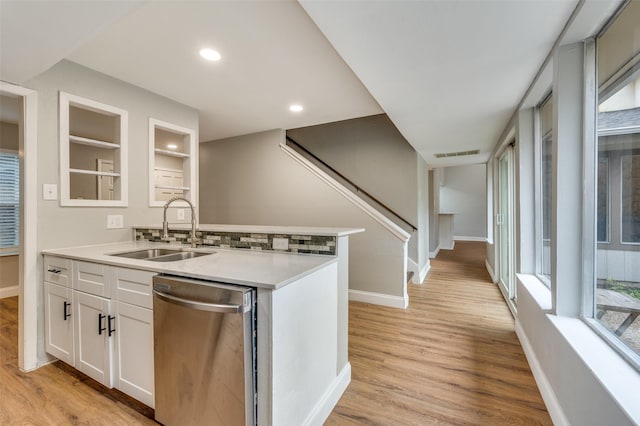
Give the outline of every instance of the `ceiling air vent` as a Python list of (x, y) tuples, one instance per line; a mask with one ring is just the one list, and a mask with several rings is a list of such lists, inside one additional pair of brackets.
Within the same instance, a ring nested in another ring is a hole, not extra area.
[(479, 154), (480, 150), (479, 149), (475, 149), (475, 150), (464, 151), (447, 153), (441, 153), (435, 154), (435, 157), (438, 158), (455, 157), (473, 155)]

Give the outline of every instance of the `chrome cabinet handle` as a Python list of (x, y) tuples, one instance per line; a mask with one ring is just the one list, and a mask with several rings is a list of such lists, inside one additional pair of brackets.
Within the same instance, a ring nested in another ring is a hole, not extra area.
[(193, 309), (221, 313), (243, 313), (243, 306), (236, 304), (222, 304), (208, 303), (190, 300), (153, 290), (154, 294), (161, 299), (169, 303)]

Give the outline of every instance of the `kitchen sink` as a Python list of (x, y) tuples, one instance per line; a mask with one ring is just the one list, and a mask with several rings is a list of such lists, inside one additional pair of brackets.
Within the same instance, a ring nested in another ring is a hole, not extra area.
[(172, 254), (180, 253), (182, 251), (178, 249), (155, 248), (153, 249), (149, 249), (139, 250), (128, 252), (111, 254), (111, 256), (121, 257), (135, 259), (145, 259)]
[(151, 261), (158, 262), (169, 262), (183, 260), (214, 254), (214, 252), (204, 252), (187, 250), (160, 248), (155, 248), (151, 249), (146, 249), (127, 252), (110, 254), (112, 256)]
[(181, 251), (177, 253), (160, 256), (149, 258), (146, 260), (157, 262), (167, 262), (190, 259), (203, 256), (213, 254), (213, 252), (207, 252), (185, 251)]

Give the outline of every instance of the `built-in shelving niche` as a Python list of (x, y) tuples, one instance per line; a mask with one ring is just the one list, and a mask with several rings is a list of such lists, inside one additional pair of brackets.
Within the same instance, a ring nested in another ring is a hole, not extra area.
[(65, 206), (107, 206), (124, 207), (128, 206), (127, 175), (127, 150), (128, 114), (125, 110), (60, 91), (59, 95), (60, 135), (60, 205)]
[(153, 207), (161, 207), (170, 199), (178, 196), (186, 198), (195, 204), (196, 141), (194, 130), (186, 128), (170, 123), (151, 118), (149, 119), (149, 205)]

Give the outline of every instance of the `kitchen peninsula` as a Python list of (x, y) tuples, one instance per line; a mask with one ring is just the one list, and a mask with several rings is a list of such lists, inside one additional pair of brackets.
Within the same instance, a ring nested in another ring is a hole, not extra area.
[[(131, 301), (120, 299), (121, 295), (135, 294), (134, 308), (147, 311), (151, 309), (151, 285), (141, 284), (140, 274), (162, 274), (256, 288), (257, 298), (257, 423), (261, 425), (287, 425), (322, 424), (350, 382), (350, 366), (347, 356), (348, 288), (348, 237), (364, 229), (213, 225), (200, 225), (197, 233), (202, 242), (195, 250), (209, 254), (184, 260), (161, 262), (117, 256), (125, 252), (159, 248), (192, 251), (182, 234), (188, 235), (190, 226), (172, 225), (169, 242), (159, 242), (161, 226), (137, 226), (133, 228), (133, 239), (129, 242), (49, 250), (45, 250), (45, 294), (48, 288), (67, 284), (68, 299), (73, 299), (72, 292), (84, 297), (83, 283), (98, 281), (102, 275), (110, 285), (105, 285), (99, 296), (119, 306), (128, 305)], [(105, 386), (118, 388), (154, 407), (153, 386), (132, 386), (131, 381), (123, 378), (127, 361), (119, 343), (121, 338), (116, 331), (113, 361), (107, 360), (106, 372), (100, 376)], [(47, 351), (80, 369), (78, 356), (60, 357), (56, 351), (58, 346), (47, 325)], [(138, 359), (141, 368), (153, 364), (152, 347), (138, 352), (146, 354), (148, 359)], [(144, 338), (136, 339), (140, 344), (153, 342), (148, 333), (153, 327), (149, 324)], [(72, 302), (64, 301), (65, 319), (68, 307)]]

